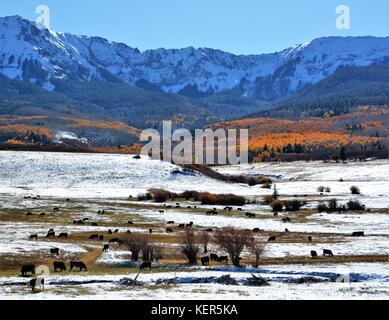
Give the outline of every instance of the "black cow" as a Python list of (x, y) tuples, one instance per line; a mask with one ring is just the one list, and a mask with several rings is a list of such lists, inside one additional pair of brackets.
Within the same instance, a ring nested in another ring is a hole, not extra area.
[(276, 212), (272, 215), (276, 217), (277, 215), (278, 217), (278, 214), (280, 213)]
[(212, 233), (213, 231), (214, 230), (210, 228), (205, 230), (205, 231), (209, 233)]
[(98, 240), (99, 239), (99, 235), (97, 234), (92, 234), (89, 238), (89, 240)]
[(271, 236), (270, 238), (269, 236), (268, 242), (272, 242), (276, 241), (277, 237), (276, 239), (276, 236)]
[(324, 249), (323, 252), (323, 256), (327, 256), (332, 257), (334, 256), (333, 252), (330, 250)]
[(145, 261), (143, 262), (142, 262), (139, 268), (141, 270), (147, 269), (151, 270), (152, 268), (152, 263), (149, 261)]
[(211, 261), (217, 262), (219, 259), (218, 255), (214, 254), (210, 254), (210, 257)]
[(58, 212), (61, 210), (57, 207), (54, 207), (53, 210), (53, 212)]
[(185, 228), (185, 224), (179, 224), (178, 228), (179, 227), (181, 229)]
[(90, 220), (89, 218), (84, 218), (82, 221), (86, 222)]
[(312, 236), (308, 236), (308, 241), (312, 242), (313, 239)]
[(365, 233), (364, 235), (364, 231), (357, 231), (359, 232), (354, 232), (352, 233), (352, 237), (364, 237)]
[(58, 272), (58, 269), (60, 272), (64, 271), (68, 270), (67, 269), (64, 262), (55, 261), (54, 263), (53, 261), (54, 272)]
[(209, 266), (210, 260), (211, 259), (207, 256), (208, 257), (203, 257), (201, 258), (201, 262), (203, 266)]
[(31, 264), (29, 265), (23, 265), (21, 269), (21, 275), (23, 276), (27, 276), (28, 273), (31, 273), (31, 275), (35, 275), (35, 265)]
[(318, 257), (318, 255), (316, 251), (311, 251), (311, 257), (314, 259)]
[(82, 269), (83, 270), (87, 271), (87, 267), (86, 267), (85, 263), (81, 262), (82, 261), (78, 262), (71, 261), (70, 264), (70, 269), (72, 272), (74, 268), (79, 268), (81, 273)]
[(50, 254), (53, 256), (54, 255), (58, 256), (59, 254), (59, 248), (54, 248), (50, 249)]
[(43, 217), (47, 215), (44, 213), (40, 213), (40, 215), (38, 216)]
[(68, 233), (60, 233), (58, 237), (59, 238), (68, 238)]
[(114, 239), (110, 239), (109, 242), (110, 243), (116, 244), (114, 243), (119, 244), (123, 243), (122, 242), (119, 238), (112, 238)]
[(173, 225), (176, 223), (173, 221), (168, 221), (167, 224), (169, 225)]
[(28, 216), (32, 216), (32, 214), (33, 213), (29, 212), (25, 215)]
[(52, 237), (55, 237), (55, 233), (54, 230), (51, 230), (47, 233), (46, 238)]
[(107, 244), (105, 244), (103, 248), (103, 252), (108, 252), (109, 251), (109, 247), (111, 247)]
[(112, 232), (115, 234), (119, 233), (119, 230), (117, 229)]
[(159, 210), (160, 215), (161, 214), (164, 214), (166, 212), (163, 210)]
[(111, 229), (109, 229), (108, 232), (108, 234), (112, 234), (113, 233)]
[(218, 258), (218, 262), (223, 262), (228, 263), (228, 256), (221, 256)]
[(98, 227), (98, 223), (95, 223), (95, 222), (91, 224), (91, 226)]
[(99, 239), (100, 241), (104, 240), (104, 235), (99, 235)]
[(169, 233), (174, 233), (174, 230), (171, 228), (166, 228), (166, 232)]
[(152, 235), (153, 231), (150, 227), (149, 232), (150, 235), (151, 233)]
[(29, 238), (31, 240), (37, 240), (38, 239), (38, 235), (36, 234), (32, 235), (30, 235)]
[(260, 229), (258, 228), (254, 228), (252, 231), (255, 233), (259, 233), (260, 231)]
[(285, 231), (287, 233), (289, 233), (289, 229), (286, 228)]

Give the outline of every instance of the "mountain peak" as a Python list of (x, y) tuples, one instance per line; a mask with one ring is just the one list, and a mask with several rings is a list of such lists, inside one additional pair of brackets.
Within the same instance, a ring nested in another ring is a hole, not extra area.
[(140, 82), (149, 84), (154, 88), (167, 92), (198, 95), (193, 90), (206, 94), (239, 88), (242, 95), (254, 95), (268, 99), (284, 96), (300, 90), (306, 86), (317, 82), (334, 73), (340, 65), (366, 66), (389, 56), (389, 38), (363, 37), (323, 37), (289, 48), (277, 53), (256, 55), (236, 55), (226, 52), (209, 48), (157, 49), (142, 52), (125, 44), (113, 42), (101, 37), (82, 36), (37, 29), (34, 23), (19, 16), (0, 17), (0, 74), (9, 78), (28, 81), (38, 84), (47, 89), (53, 89), (53, 79), (72, 79), (86, 81), (97, 79), (108, 81), (119, 80), (132, 86)]

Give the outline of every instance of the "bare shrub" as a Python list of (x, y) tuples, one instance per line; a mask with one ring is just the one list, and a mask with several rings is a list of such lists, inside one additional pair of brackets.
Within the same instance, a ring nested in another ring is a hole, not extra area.
[(273, 201), (273, 196), (271, 195), (267, 195), (263, 196), (263, 203), (266, 204), (271, 204)]
[(224, 250), (228, 253), (231, 259), (234, 266), (240, 267), (240, 255), (244, 249), (249, 243), (253, 241), (252, 233), (248, 230), (242, 230), (229, 227), (230, 228), (219, 229), (215, 236), (215, 242)]
[(362, 204), (358, 201), (352, 201), (352, 200), (347, 203), (347, 209), (351, 211), (361, 211), (365, 210), (365, 205)]
[(299, 200), (292, 200), (288, 201), (284, 201), (285, 210), (288, 211), (299, 211), (304, 204), (304, 202)]
[(139, 260), (139, 256), (141, 251), (146, 247), (150, 246), (150, 241), (149, 236), (144, 234), (135, 233), (133, 234), (127, 234), (123, 240), (123, 244), (127, 246), (131, 252), (131, 261), (136, 262)]
[(232, 194), (221, 194), (221, 195), (206, 193), (201, 193), (200, 196), (200, 200), (203, 205), (224, 205), (239, 206), (243, 206), (246, 202), (245, 198), (241, 196), (239, 196)]
[(204, 231), (199, 235), (199, 238), (200, 242), (203, 247), (203, 253), (206, 254), (208, 253), (208, 245), (210, 241), (210, 236), (208, 232)]
[(329, 210), (327, 205), (324, 203), (320, 203), (319, 205), (318, 203), (317, 209), (319, 213), (326, 212)]
[(352, 186), (351, 185), (350, 190), (353, 195), (359, 195), (361, 194), (360, 189), (356, 186)]
[(197, 264), (199, 249), (199, 240), (198, 238), (191, 229), (187, 229), (180, 235), (179, 244), (180, 242), (181, 251), (188, 261), (189, 265), (195, 265)]
[(273, 212), (278, 212), (283, 210), (283, 202), (278, 200), (274, 200), (271, 204), (271, 206), (273, 210)]
[(248, 244), (248, 248), (251, 253), (255, 256), (255, 262), (254, 267), (257, 268), (258, 268), (259, 264), (259, 260), (260, 258), (263, 254), (265, 250), (265, 246), (266, 246), (264, 243), (260, 242), (257, 240), (253, 240)]

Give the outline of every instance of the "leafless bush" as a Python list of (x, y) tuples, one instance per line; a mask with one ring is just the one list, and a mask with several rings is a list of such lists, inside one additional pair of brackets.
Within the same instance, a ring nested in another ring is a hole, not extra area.
[(257, 268), (258, 268), (259, 262), (260, 257), (262, 256), (265, 250), (265, 244), (254, 239), (254, 240), (249, 243), (248, 246), (249, 251), (255, 256), (255, 262), (254, 267)]
[(188, 261), (189, 265), (195, 265), (197, 264), (199, 249), (199, 239), (194, 233), (191, 229), (186, 229), (181, 235), (179, 240), (181, 249), (182, 252)]
[(151, 245), (150, 243), (149, 236), (144, 234), (139, 234), (133, 233), (135, 234), (127, 234), (123, 240), (123, 244), (127, 246), (131, 252), (131, 261), (136, 262), (139, 260), (139, 256), (141, 251), (145, 248), (149, 247)]
[(224, 250), (229, 254), (232, 261), (233, 265), (239, 267), (240, 265), (240, 255), (244, 249), (253, 239), (250, 230), (241, 230), (229, 227), (229, 228), (220, 229), (215, 236), (215, 242)]

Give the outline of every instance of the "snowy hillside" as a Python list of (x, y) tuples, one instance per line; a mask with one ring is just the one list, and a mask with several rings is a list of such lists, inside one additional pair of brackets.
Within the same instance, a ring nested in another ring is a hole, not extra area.
[(334, 73), (337, 68), (342, 65), (365, 66), (379, 61), (389, 56), (389, 38), (360, 37), (354, 38), (322, 38), (272, 54), (239, 56), (218, 50), (205, 48), (195, 49), (191, 47), (183, 49), (160, 49), (141, 52), (122, 43), (116, 43), (97, 37), (88, 37), (37, 29), (33, 23), (17, 16), (0, 18), (0, 74), (12, 79), (21, 79), (36, 83), (49, 90), (55, 90), (53, 79), (71, 79), (84, 80), (96, 79), (110, 80), (117, 78), (131, 85), (152, 85), (166, 92), (181, 93), (196, 91), (213, 93), (240, 87), (245, 95), (255, 95), (265, 97), (274, 97), (298, 91), (308, 84), (315, 83)]

